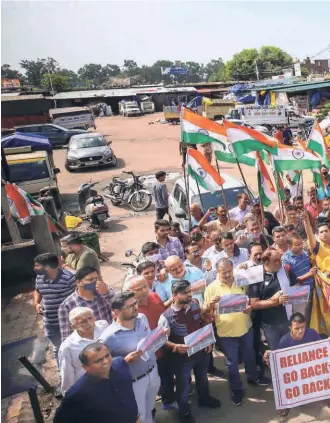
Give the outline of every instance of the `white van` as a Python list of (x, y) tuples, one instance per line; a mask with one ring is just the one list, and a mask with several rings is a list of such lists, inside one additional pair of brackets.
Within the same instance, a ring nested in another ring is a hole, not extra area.
[(49, 110), (49, 115), (53, 124), (55, 124), (67, 129), (88, 129), (92, 127), (96, 129), (94, 117), (92, 110), (86, 107), (69, 107), (67, 108), (58, 108)]
[[(184, 178), (180, 177), (174, 184), (173, 188), (169, 196), (169, 216), (171, 221), (179, 222), (182, 231), (184, 231), (188, 223), (188, 205), (186, 192)], [(202, 210), (205, 212), (210, 208), (219, 206), (224, 204), (223, 198), (221, 190), (211, 193), (200, 186), (200, 190), (202, 203), (201, 203), (196, 181), (189, 176), (189, 204), (196, 203), (200, 205)], [(242, 181), (238, 180), (227, 174), (221, 173), (222, 178), (225, 180), (223, 187), (225, 193), (228, 210), (237, 206), (237, 195), (241, 193), (248, 193)], [(251, 197), (256, 198), (251, 191), (250, 191)]]

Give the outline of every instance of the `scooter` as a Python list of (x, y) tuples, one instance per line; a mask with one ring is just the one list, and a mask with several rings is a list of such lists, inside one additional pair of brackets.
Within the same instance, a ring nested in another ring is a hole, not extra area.
[(90, 183), (81, 184), (78, 190), (78, 196), (79, 206), (82, 213), (86, 215), (92, 226), (93, 227), (101, 229), (107, 229), (107, 223), (105, 222), (109, 217), (109, 211), (108, 207), (104, 202), (103, 196), (99, 195), (96, 190), (92, 189), (98, 182)]

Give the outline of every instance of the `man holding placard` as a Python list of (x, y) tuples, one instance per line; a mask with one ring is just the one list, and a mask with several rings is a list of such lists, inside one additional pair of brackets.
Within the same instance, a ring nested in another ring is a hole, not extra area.
[[(238, 312), (227, 312), (223, 311), (224, 314), (217, 313), (215, 322), (218, 337), (217, 342), (227, 359), (228, 377), (232, 403), (237, 406), (242, 405), (244, 401), (244, 394), (242, 382), (239, 373), (239, 350), (241, 349), (246, 370), (247, 377), (249, 382), (261, 386), (266, 386), (270, 384), (269, 378), (258, 378), (258, 372), (254, 352), (252, 323), (249, 314), (251, 310), (246, 301), (245, 310)], [(218, 279), (207, 287), (205, 293), (205, 300), (207, 311), (215, 310), (220, 300), (219, 312), (227, 307), (221, 307), (222, 300), (233, 298), (229, 311), (235, 310), (235, 302), (240, 304), (239, 297), (243, 300), (246, 296), (246, 288), (237, 286), (234, 281), (233, 264), (228, 258), (223, 258), (218, 261), (217, 265)], [(240, 309), (237, 305), (237, 310)]]
[(185, 337), (203, 328), (204, 324), (202, 320), (203, 316), (198, 300), (192, 298), (191, 284), (185, 280), (178, 280), (173, 283), (172, 288), (173, 303), (164, 313), (160, 318), (159, 323), (165, 328), (170, 328), (169, 341), (164, 345), (172, 352), (169, 364), (176, 377), (176, 392), (177, 402), (179, 406), (179, 415), (182, 422), (191, 423), (195, 421), (193, 417), (188, 403), (189, 385), (191, 371), (194, 371), (199, 406), (205, 406), (211, 408), (219, 408), (221, 405), (220, 401), (210, 396), (207, 373), (209, 362), (209, 354), (213, 348), (211, 344), (188, 357), (187, 352), (190, 346), (185, 344)]

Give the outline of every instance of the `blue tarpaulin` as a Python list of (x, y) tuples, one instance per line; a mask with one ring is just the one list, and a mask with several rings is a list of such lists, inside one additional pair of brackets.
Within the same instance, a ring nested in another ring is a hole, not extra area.
[(52, 152), (52, 148), (48, 138), (37, 135), (26, 135), (22, 133), (16, 132), (15, 134), (11, 135), (1, 138), (1, 147), (4, 148), (22, 147), (31, 146), (33, 151), (43, 151)]

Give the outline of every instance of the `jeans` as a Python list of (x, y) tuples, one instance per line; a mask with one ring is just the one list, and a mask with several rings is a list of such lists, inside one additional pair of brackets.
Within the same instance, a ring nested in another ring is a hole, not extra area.
[(161, 383), (160, 390), (160, 394), (162, 398), (162, 404), (170, 404), (175, 401), (176, 397), (175, 398), (174, 385), (174, 376), (169, 356), (173, 352), (166, 352), (163, 356), (157, 358), (157, 362), (158, 372), (160, 377)]
[(243, 387), (239, 372), (239, 363), (240, 351), (241, 351), (247, 377), (251, 381), (257, 381), (258, 375), (253, 344), (253, 329), (251, 328), (247, 333), (240, 337), (221, 337), (217, 339), (223, 352), (227, 360), (228, 378), (229, 385), (231, 392), (242, 391)]
[(166, 208), (156, 208), (156, 217), (157, 221), (159, 219), (164, 219), (162, 218), (166, 215), (164, 214), (168, 214), (168, 207), (164, 207)]
[(61, 336), (60, 331), (58, 326), (45, 326), (45, 334), (52, 347), (54, 356), (56, 360), (57, 366), (58, 367), (59, 367), (58, 362), (58, 351), (61, 344)]
[(284, 335), (288, 333), (289, 329), (288, 321), (284, 323), (276, 324), (271, 324), (262, 323), (262, 328), (264, 331), (265, 336), (270, 350), (276, 350), (280, 340)]
[(185, 414), (190, 412), (190, 408), (188, 402), (189, 387), (190, 385), (189, 381), (191, 376), (191, 371), (194, 370), (195, 380), (195, 384), (199, 401), (201, 402), (206, 401), (209, 397), (209, 387), (207, 373), (210, 355), (204, 351), (200, 351), (188, 358), (185, 356), (174, 353), (172, 359), (172, 367), (176, 380), (176, 396), (180, 414)]

